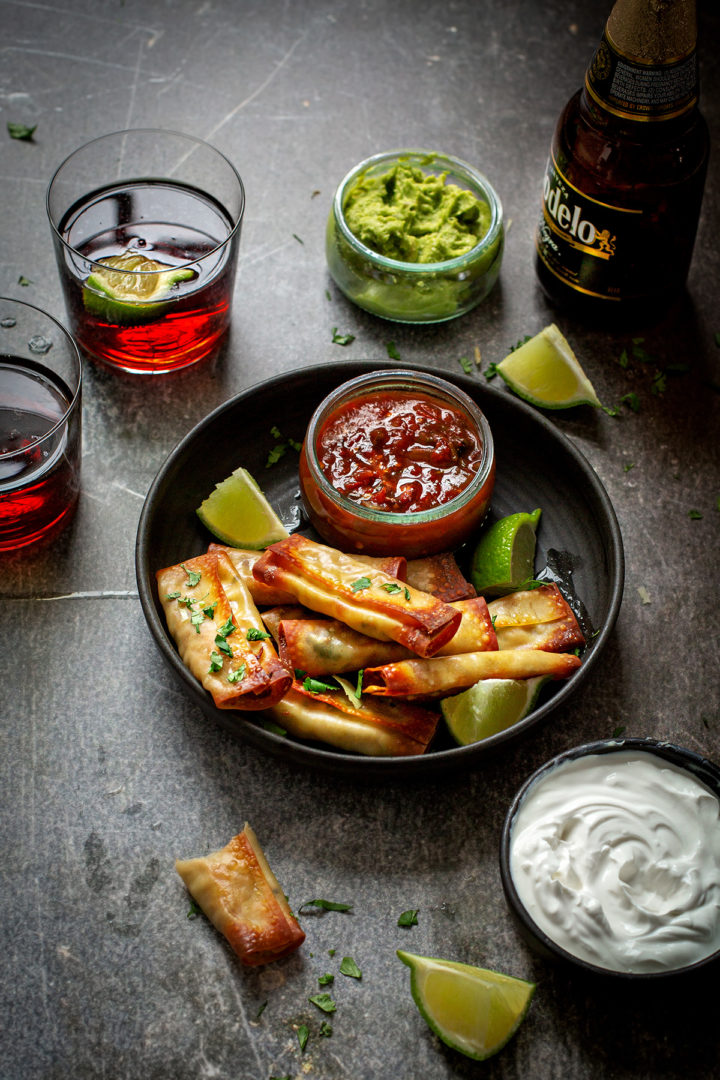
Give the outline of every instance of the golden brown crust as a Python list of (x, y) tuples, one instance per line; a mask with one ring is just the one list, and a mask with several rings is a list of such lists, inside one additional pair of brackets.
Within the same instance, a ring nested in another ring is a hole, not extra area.
[(224, 848), (205, 857), (176, 861), (176, 869), (192, 896), (213, 924), (225, 937), (244, 965), (257, 966), (277, 960), (298, 948), (306, 937), (293, 914), (251, 828), (246, 824), (243, 832), (233, 837)]

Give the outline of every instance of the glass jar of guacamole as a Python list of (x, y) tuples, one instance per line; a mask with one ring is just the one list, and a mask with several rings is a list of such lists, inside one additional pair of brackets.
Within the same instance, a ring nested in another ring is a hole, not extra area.
[(399, 322), (427, 323), (447, 321), (468, 311), (488, 295), (498, 277), (502, 258), (504, 237), (502, 207), (496, 192), (484, 176), (460, 159), (424, 150), (401, 150), (376, 155), (358, 164), (341, 182), (335, 194), (327, 226), (326, 255), (330, 273), (341, 291), (360, 307), (376, 315)]

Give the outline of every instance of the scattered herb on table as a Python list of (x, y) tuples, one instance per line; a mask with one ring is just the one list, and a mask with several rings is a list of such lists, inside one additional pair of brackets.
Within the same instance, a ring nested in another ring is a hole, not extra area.
[(300, 913), (304, 907), (316, 907), (323, 911), (327, 911), (348, 912), (352, 910), (352, 905), (347, 903), (330, 901), (322, 898), (316, 898), (301, 904), (298, 910)]
[(468, 375), (472, 374), (473, 368), (472, 362), (469, 358), (464, 356), (459, 358), (458, 361), (460, 365), (464, 372)]
[(337, 327), (332, 327), (332, 342), (341, 346), (349, 346), (355, 339), (355, 335), (351, 334), (340, 334)]
[(293, 234), (294, 239), (302, 245), (304, 245), (304, 241), (297, 234), (293, 233), (292, 236)]
[(419, 909), (410, 909), (403, 912), (399, 917), (397, 923), (398, 927), (408, 927), (418, 925), (418, 919), (417, 917)]
[(32, 280), (21, 274), (18, 279), (18, 284), (21, 286), (26, 287), (34, 283)]
[(190, 906), (187, 915), (187, 919), (194, 919), (203, 912), (202, 910), (192, 897), (190, 900)]
[(638, 395), (633, 391), (629, 392), (621, 397), (621, 403), (626, 405), (635, 413), (639, 412), (640, 408), (640, 401)]
[(308, 1041), (309, 1035), (309, 1030), (307, 1026), (303, 1024), (298, 1027), (297, 1036), (301, 1052), (304, 1051)]
[(255, 1017), (256, 1021), (259, 1020), (262, 1015), (268, 1004), (266, 999), (259, 1007)]
[(348, 977), (357, 979), (361, 979), (362, 975), (361, 971), (353, 959), (353, 958), (346, 956), (342, 959), (339, 969), (340, 973)]
[(492, 361), (484, 370), (483, 373), (486, 379), (490, 380), (496, 377), (498, 373), (498, 365)]
[(334, 981), (335, 976), (331, 973), (325, 973), (318, 978), (318, 982), (320, 986), (331, 985)]
[(10, 137), (16, 140), (27, 141), (32, 141), (37, 124), (30, 127), (23, 124), (7, 121), (7, 129)]
[(395, 360), (400, 361), (401, 357), (394, 341), (389, 341), (386, 345), (387, 354), (389, 358)]
[(327, 1013), (332, 1013), (336, 1011), (337, 1006), (331, 995), (326, 992), (312, 995), (308, 998), (309, 1001), (324, 1012)]
[(703, 516), (702, 512), (696, 509), (690, 509), (688, 512), (688, 517), (692, 520), (702, 520)]
[(332, 1025), (327, 1021), (323, 1020), (321, 1023), (319, 1030), (319, 1036), (324, 1037), (329, 1037), (332, 1035), (333, 1031)]

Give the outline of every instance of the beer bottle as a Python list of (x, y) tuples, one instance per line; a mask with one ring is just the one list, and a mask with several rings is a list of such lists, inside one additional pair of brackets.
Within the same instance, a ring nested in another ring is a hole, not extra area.
[(658, 313), (683, 289), (690, 263), (700, 210), (709, 150), (708, 128), (698, 108), (697, 27), (694, 0), (616, 0), (581, 89), (569, 101), (558, 121), (545, 176), (542, 213), (536, 237), (536, 270), (541, 284), (551, 300), (581, 313), (605, 315)]

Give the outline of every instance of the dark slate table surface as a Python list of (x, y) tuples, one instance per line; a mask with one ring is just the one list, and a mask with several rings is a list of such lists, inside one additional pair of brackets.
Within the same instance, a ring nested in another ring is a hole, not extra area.
[[(717, 1067), (718, 1033), (713, 976), (657, 992), (622, 993), (536, 959), (518, 937), (502, 897), (497, 854), (502, 818), (516, 788), (534, 768), (562, 749), (614, 733), (669, 739), (720, 761), (718, 698), (718, 419), (720, 274), (717, 154), (712, 161), (687, 295), (656, 324), (621, 333), (590, 329), (548, 306), (535, 281), (531, 253), (543, 171), (556, 115), (582, 79), (610, 5), (606, 0), (395, 0), (261, 0), (181, 0), (34, 4), (0, 0), (0, 291), (65, 317), (43, 205), (48, 177), (66, 154), (93, 136), (126, 127), (161, 126), (203, 136), (232, 158), (246, 183), (247, 201), (231, 336), (216, 362), (167, 378), (132, 383), (87, 365), (84, 389), (83, 494), (71, 528), (50, 548), (3, 557), (0, 564), (3, 851), (1, 942), (4, 1045), (0, 1074), (8, 1080), (314, 1077), (318, 1080), (457, 1077), (548, 1078), (710, 1077)], [(523, 740), (471, 771), (407, 787), (366, 785), (288, 766), (230, 737), (184, 698), (149, 635), (137, 597), (133, 544), (143, 499), (165, 457), (192, 426), (226, 398), (266, 378), (316, 363), (385, 358), (393, 339), (403, 360), (451, 372), (479, 345), (484, 362), (500, 361), (514, 342), (554, 320), (566, 332), (605, 403), (635, 389), (642, 407), (615, 418), (583, 408), (551, 417), (589, 459), (609, 493), (622, 528), (627, 564), (624, 598), (615, 632), (582, 690)], [(334, 186), (353, 164), (371, 153), (404, 145), (437, 147), (476, 163), (499, 189), (510, 227), (500, 283), (486, 303), (468, 315), (438, 328), (401, 327), (372, 318), (347, 303), (329, 281), (324, 262), (324, 225)], [(263, 970), (244, 971), (206, 919), (188, 919), (189, 901), (172, 862), (225, 845), (250, 820), (294, 905), (317, 895), (353, 902), (352, 914), (306, 917), (307, 942), (300, 952)], [(537, 995), (522, 1029), (499, 1056), (481, 1067), (440, 1045), (415, 1010), (396, 947), (492, 967), (537, 981)], [(700, 49), (704, 112), (717, 133), (720, 11), (709, 0), (702, 4)], [(647, 375), (631, 379), (616, 361), (631, 335), (643, 337), (649, 353), (690, 366), (655, 397)], [(332, 1037), (317, 1037), (321, 1016), (308, 1001), (320, 975), (345, 954), (356, 958), (363, 980), (336, 978)], [(9, 140), (5, 121), (38, 125), (32, 143)], [(403, 932), (395, 923), (406, 908), (419, 908), (419, 925)], [(294, 1031), (303, 1022), (313, 1034), (302, 1056)], [(356, 337), (345, 349), (332, 342), (332, 327)]]

